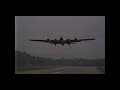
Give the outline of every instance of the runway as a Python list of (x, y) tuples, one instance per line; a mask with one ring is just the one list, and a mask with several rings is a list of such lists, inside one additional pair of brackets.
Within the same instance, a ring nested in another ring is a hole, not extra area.
[(16, 72), (16, 74), (104, 74), (98, 70), (97, 67), (55, 67), (57, 68), (52, 68), (41, 70), (35, 70), (20, 72)]

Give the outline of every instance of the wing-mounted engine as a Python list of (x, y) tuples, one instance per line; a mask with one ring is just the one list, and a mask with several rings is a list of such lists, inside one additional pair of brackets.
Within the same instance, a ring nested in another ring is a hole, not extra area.
[(57, 43), (57, 39), (54, 39), (55, 46)]
[(47, 41), (50, 41), (50, 39), (47, 39)]
[(70, 39), (67, 39), (67, 42), (69, 46), (70, 44)]
[(75, 38), (74, 40), (77, 41), (79, 39)]

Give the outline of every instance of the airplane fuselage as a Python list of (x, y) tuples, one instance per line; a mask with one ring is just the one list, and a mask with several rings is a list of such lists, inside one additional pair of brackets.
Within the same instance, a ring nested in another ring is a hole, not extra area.
[(51, 41), (47, 43), (56, 44), (62, 44), (62, 45), (70, 43), (68, 44), (75, 44), (75, 42), (67, 41), (63, 40), (59, 40), (55, 41), (53, 40), (49, 40)]

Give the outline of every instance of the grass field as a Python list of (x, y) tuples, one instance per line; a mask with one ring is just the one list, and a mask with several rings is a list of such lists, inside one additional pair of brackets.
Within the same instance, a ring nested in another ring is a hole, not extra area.
[(14, 71), (21, 72), (25, 71), (38, 70), (42, 70), (52, 68), (52, 66), (28, 66), (30, 67), (26, 66), (28, 67), (23, 66), (20, 66), (15, 68), (16, 70)]
[(105, 66), (102, 66), (97, 68), (103, 73), (105, 73)]
[(105, 68), (103, 67), (82, 67), (68, 66), (28, 66), (30, 67), (26, 66), (27, 67), (23, 66), (21, 67), (16, 67), (16, 69), (15, 73), (18, 74), (55, 74), (56, 72), (60, 74), (104, 74), (105, 72)]

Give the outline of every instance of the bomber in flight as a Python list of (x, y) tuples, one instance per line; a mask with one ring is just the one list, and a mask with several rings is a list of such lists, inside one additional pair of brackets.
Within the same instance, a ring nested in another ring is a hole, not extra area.
[(48, 43), (53, 44), (55, 44), (56, 47), (56, 44), (61, 44), (63, 47), (64, 44), (68, 44), (68, 45), (72, 44), (76, 44), (76, 42), (86, 41), (91, 40), (95, 40), (95, 38), (89, 39), (78, 39), (76, 38), (72, 40), (68, 39), (65, 40), (61, 37), (58, 41), (57, 39), (51, 40), (50, 39), (44, 40), (29, 40), (32, 41), (36, 41)]

